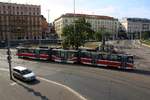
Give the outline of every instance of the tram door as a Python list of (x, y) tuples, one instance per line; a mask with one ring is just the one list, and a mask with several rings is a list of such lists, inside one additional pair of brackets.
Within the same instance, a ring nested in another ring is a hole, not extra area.
[(121, 68), (125, 69), (127, 66), (127, 56), (123, 56), (119, 55), (118, 58), (118, 59), (121, 63)]
[(62, 50), (61, 52), (60, 50), (60, 57), (63, 63), (66, 62), (67, 56), (67, 52)]
[(97, 62), (99, 58), (98, 56), (100, 56), (96, 53), (91, 53), (92, 62), (91, 60), (92, 65), (97, 65)]

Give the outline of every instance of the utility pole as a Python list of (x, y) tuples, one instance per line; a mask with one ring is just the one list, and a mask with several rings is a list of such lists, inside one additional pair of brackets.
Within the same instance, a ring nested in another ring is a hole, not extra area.
[[(74, 35), (76, 33), (75, 24), (75, 0), (74, 0), (73, 5), (74, 18), (73, 17), (74, 21)], [(75, 39), (74, 38), (74, 40), (75, 40)], [(77, 49), (77, 48), (76, 47), (76, 49)]]
[[(11, 8), (11, 4), (9, 4), (8, 11), (8, 20), (9, 26), (8, 27), (9, 29), (7, 33), (7, 47), (8, 45), (7, 50), (7, 56), (8, 54), (7, 58), (9, 66), (9, 67), (10, 80), (13, 80), (12, 73), (11, 59), (12, 59), (11, 55), (10, 44), (10, 40), (11, 26), (10, 22)], [(11, 0), (10, 1), (11, 3)]]

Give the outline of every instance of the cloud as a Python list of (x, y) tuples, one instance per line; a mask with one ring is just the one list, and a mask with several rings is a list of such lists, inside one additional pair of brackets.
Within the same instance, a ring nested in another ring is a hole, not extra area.
[(90, 14), (101, 15), (114, 16), (115, 16), (115, 15), (118, 11), (119, 8), (115, 7), (110, 5), (110, 6), (101, 7), (101, 8), (87, 9), (83, 9), (85, 8), (79, 9), (78, 8), (77, 13), (83, 13)]

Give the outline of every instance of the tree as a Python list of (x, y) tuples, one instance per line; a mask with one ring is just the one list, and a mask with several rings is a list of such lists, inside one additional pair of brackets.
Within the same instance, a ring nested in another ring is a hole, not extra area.
[(102, 31), (97, 31), (96, 33), (95, 31), (94, 37), (96, 41), (102, 41), (102, 33), (103, 35)]
[(101, 28), (101, 30), (100, 30), (96, 32), (95, 32), (94, 36), (96, 41), (102, 41), (102, 43), (101, 47), (102, 51), (104, 51), (105, 45), (106, 44), (105, 41), (109, 39), (111, 35), (111, 34), (110, 30), (109, 30), (105, 28)]
[(63, 33), (62, 35), (64, 38), (62, 45), (63, 43), (63, 47), (66, 46), (68, 46), (68, 48), (73, 47), (71, 48), (77, 49), (81, 46), (85, 44), (86, 40), (88, 40), (92, 38), (93, 38), (93, 34), (94, 32), (91, 28), (91, 24), (87, 22), (86, 22), (85, 18), (80, 18), (73, 23), (75, 24), (68, 25), (63, 28)]
[(150, 37), (150, 32), (148, 31), (143, 33), (142, 34), (141, 38), (144, 39), (149, 39)]

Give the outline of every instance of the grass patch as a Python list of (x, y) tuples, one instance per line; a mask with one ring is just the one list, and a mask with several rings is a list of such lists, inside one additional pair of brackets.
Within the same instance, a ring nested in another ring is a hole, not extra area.
[(150, 39), (148, 40), (142, 40), (142, 43), (149, 45), (150, 45)]
[(101, 46), (101, 42), (87, 42), (87, 44), (86, 42), (84, 46), (86, 47), (95, 49), (97, 46), (98, 48), (100, 44)]

